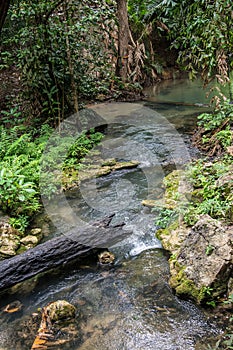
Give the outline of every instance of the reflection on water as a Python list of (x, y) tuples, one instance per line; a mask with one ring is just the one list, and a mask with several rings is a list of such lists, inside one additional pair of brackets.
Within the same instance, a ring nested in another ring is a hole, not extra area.
[[(115, 157), (119, 160), (135, 159), (140, 161), (140, 166), (136, 169), (115, 172), (105, 177), (85, 182), (79, 190), (75, 189), (67, 193), (66, 198), (54, 204), (53, 216), (59, 223), (61, 231), (68, 228), (65, 220), (70, 212), (85, 223), (115, 212), (113, 224), (124, 221), (133, 233), (112, 246), (110, 241), (108, 245), (117, 257), (116, 265), (109, 269), (101, 269), (96, 263), (96, 257), (90, 260), (38, 276), (15, 287), (8, 293), (2, 294), (0, 302), (1, 309), (0, 316), (0, 342), (3, 350), (29, 350), (32, 344), (38, 327), (35, 320), (30, 315), (50, 302), (59, 299), (64, 299), (77, 306), (78, 314), (70, 341), (55, 349), (86, 350), (133, 350), (194, 350), (197, 341), (218, 331), (210, 324), (199, 308), (187, 301), (180, 301), (172, 292), (168, 285), (169, 271), (166, 257), (160, 243), (155, 237), (154, 214), (140, 204), (143, 199), (161, 199), (163, 192), (162, 181), (168, 167), (179, 168), (193, 156), (188, 135), (194, 123), (194, 116), (202, 110), (198, 107), (166, 105), (152, 103), (151, 98), (149, 103), (129, 104), (107, 104), (103, 106), (96, 106), (95, 110), (109, 122), (106, 136), (99, 149), (103, 159)], [(172, 83), (160, 93), (160, 98), (176, 99), (192, 103), (201, 102), (198, 95), (199, 87), (189, 87), (190, 100), (187, 94), (189, 82)], [(23, 305), (22, 311), (14, 314), (7, 314), (3, 312), (4, 305), (18, 299)], [(178, 133), (177, 129), (184, 134)]]
[(167, 80), (161, 82), (161, 83), (151, 87), (146, 88), (144, 91), (149, 101), (157, 102), (172, 103), (197, 104), (197, 105), (204, 104), (208, 104), (216, 92), (210, 90), (216, 85), (222, 92), (225, 96), (229, 96), (229, 87), (227, 84), (225, 87), (215, 83), (210, 84), (204, 89), (202, 80), (199, 78), (193, 81), (186, 79), (179, 79), (171, 81)]

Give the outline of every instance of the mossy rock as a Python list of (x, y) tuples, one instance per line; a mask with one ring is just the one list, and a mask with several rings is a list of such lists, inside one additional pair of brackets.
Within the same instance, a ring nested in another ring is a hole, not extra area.
[(184, 204), (186, 202), (190, 200), (192, 196), (192, 191), (193, 191), (192, 187), (187, 181), (185, 177), (185, 173), (184, 170), (178, 169), (174, 170), (165, 177), (163, 182), (165, 187), (165, 191), (164, 200), (165, 204), (163, 205), (168, 209), (174, 209), (178, 207), (180, 203)]
[(154, 207), (158, 206), (158, 202), (157, 200), (145, 199), (147, 200), (143, 200), (141, 203), (142, 205), (152, 209), (152, 208), (156, 208)]
[(79, 180), (82, 181), (86, 181), (90, 179), (96, 178), (108, 175), (109, 174), (114, 171), (124, 169), (128, 169), (137, 167), (140, 163), (137, 161), (133, 161), (135, 160), (124, 162), (126, 161), (120, 162), (116, 162), (116, 160), (114, 159), (110, 159), (105, 161), (100, 162), (100, 164), (93, 164), (85, 168), (81, 171), (79, 173)]
[(103, 166), (112, 166), (116, 165), (117, 162), (115, 158), (108, 158), (110, 159), (103, 160), (102, 164), (100, 165)]
[(180, 226), (179, 221), (178, 219), (173, 222), (167, 227), (163, 229), (159, 229), (156, 233), (157, 238), (161, 241), (163, 246), (165, 250), (169, 251), (172, 255), (174, 255), (180, 247), (180, 246), (183, 241), (185, 234), (184, 232), (186, 232), (186, 227), (184, 226), (185, 227)]
[(74, 318), (76, 313), (76, 307), (64, 300), (59, 300), (54, 302), (53, 302), (46, 306), (46, 310), (48, 314), (51, 321), (52, 322), (54, 322), (66, 320), (72, 318)]
[[(188, 296), (193, 299), (198, 303), (203, 303), (209, 300), (211, 301), (216, 300), (227, 292), (229, 278), (231, 277), (233, 268), (232, 259), (233, 252), (232, 243), (232, 232), (220, 222), (207, 215), (202, 215), (197, 222), (192, 228), (187, 228), (186, 235), (177, 250), (174, 244), (174, 233), (179, 232), (180, 227), (173, 231), (171, 229), (171, 234), (167, 237), (162, 235), (163, 243), (173, 255), (169, 260), (171, 277), (170, 282), (171, 287), (175, 290), (178, 295)], [(209, 252), (210, 247), (211, 251)]]
[(116, 170), (127, 169), (135, 168), (141, 163), (135, 160), (131, 160), (133, 161), (128, 161), (118, 162), (113, 166), (112, 170)]
[(186, 297), (190, 298), (194, 300), (199, 304), (206, 300), (208, 295), (207, 292), (209, 290), (207, 287), (203, 287), (199, 288), (196, 286), (195, 282), (187, 278), (186, 274), (185, 273), (185, 267), (180, 266), (179, 263), (175, 262), (174, 264), (177, 271), (177, 273), (172, 273), (172, 275), (169, 281), (170, 286), (174, 289), (175, 289), (177, 295), (179, 296)]

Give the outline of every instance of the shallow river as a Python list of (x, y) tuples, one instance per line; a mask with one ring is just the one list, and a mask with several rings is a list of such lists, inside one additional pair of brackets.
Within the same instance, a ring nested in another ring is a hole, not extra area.
[[(103, 269), (97, 265), (95, 259), (84, 261), (78, 264), (42, 275), (13, 288), (9, 293), (1, 295), (0, 349), (9, 350), (29, 350), (33, 342), (35, 333), (30, 315), (36, 312), (38, 308), (58, 299), (64, 299), (77, 306), (78, 314), (75, 329), (69, 342), (54, 348), (76, 350), (119, 350), (189, 350), (196, 349), (196, 344), (219, 332), (215, 325), (211, 324), (205, 314), (191, 302), (178, 299), (172, 292), (168, 285), (169, 273), (167, 257), (155, 235), (155, 226), (156, 212), (152, 212), (140, 203), (145, 199), (161, 200), (163, 195), (162, 179), (171, 169), (180, 168), (192, 158), (198, 156), (198, 152), (190, 147), (190, 134), (193, 130), (197, 114), (207, 109), (198, 103), (206, 103), (199, 81), (193, 85), (186, 81), (177, 82), (160, 87), (159, 95), (156, 89), (147, 90), (148, 101), (137, 103), (118, 103), (97, 105), (91, 108), (106, 122), (106, 135), (101, 145), (96, 148), (102, 159), (116, 158), (121, 161), (136, 160), (141, 163), (136, 169), (120, 170), (106, 176), (83, 183), (79, 190), (71, 190), (57, 201), (46, 204), (48, 214), (54, 225), (53, 235), (63, 234), (74, 227), (87, 226), (90, 221), (114, 214), (112, 226), (125, 221), (124, 231), (117, 237), (104, 237), (104, 247), (110, 249), (116, 255), (116, 264), (108, 269)], [(18, 299), (24, 305), (20, 312), (12, 314), (3, 313), (4, 305)], [(92, 246), (102, 246), (103, 237), (76, 237)], [(183, 102), (197, 106), (182, 105)], [(95, 162), (93, 157), (89, 162)]]

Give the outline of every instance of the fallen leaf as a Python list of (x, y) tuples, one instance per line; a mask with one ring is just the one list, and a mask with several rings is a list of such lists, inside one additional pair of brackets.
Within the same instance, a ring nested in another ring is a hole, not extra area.
[(23, 305), (22, 304), (22, 303), (18, 301), (15, 301), (9, 304), (4, 308), (3, 312), (9, 313), (13, 313), (17, 312), (21, 310)]
[(37, 336), (35, 339), (31, 349), (47, 349), (47, 348), (46, 344), (45, 346), (46, 340), (40, 338), (40, 336)]

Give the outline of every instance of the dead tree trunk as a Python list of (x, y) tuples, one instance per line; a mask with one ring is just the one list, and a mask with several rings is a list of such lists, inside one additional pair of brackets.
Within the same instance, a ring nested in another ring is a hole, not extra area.
[[(74, 230), (68, 234), (52, 239), (33, 248), (17, 256), (4, 260), (0, 262), (0, 290), (8, 288), (16, 284), (32, 277), (38, 274), (76, 260), (82, 259), (85, 257), (92, 256), (125, 238), (125, 236), (132, 232), (121, 229), (124, 224), (108, 227), (111, 217), (106, 222), (106, 220), (96, 226), (79, 229), (76, 231)], [(86, 245), (88, 241), (90, 245)]]

